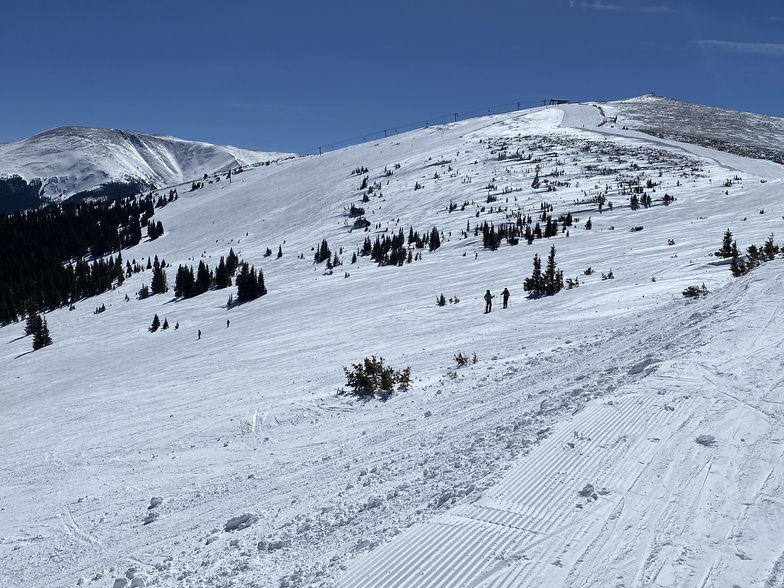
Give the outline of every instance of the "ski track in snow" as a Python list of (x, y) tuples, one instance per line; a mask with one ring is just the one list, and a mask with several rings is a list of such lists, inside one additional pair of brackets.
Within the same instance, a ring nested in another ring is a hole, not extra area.
[[(194, 192), (155, 212), (167, 230), (162, 238), (123, 252), (124, 260), (159, 255), (175, 266), (204, 258), (213, 268), (229, 248), (264, 270), (270, 295), (226, 312), (226, 290), (176, 302), (165, 294), (138, 301), (133, 294), (149, 276), (132, 276), (119, 289), (46, 315), (56, 344), (29, 355), (21, 324), (0, 327), (4, 445), (0, 465), (0, 586), (116, 586), (116, 578), (156, 587), (203, 588), (217, 586), (321, 587), (706, 586), (782, 586), (784, 557), (779, 528), (784, 510), (782, 407), (784, 325), (780, 305), (784, 268), (778, 259), (735, 281), (713, 256), (728, 225), (743, 247), (781, 229), (780, 179), (759, 183), (760, 164), (609, 128), (592, 105), (572, 105), (443, 125), (324, 155), (252, 170)], [(679, 198), (673, 205), (629, 211), (616, 194), (616, 209), (602, 212), (575, 200), (606, 181), (601, 176), (551, 194), (529, 190), (533, 166), (488, 153), (516, 142), (527, 150), (540, 143), (570, 170), (618, 156), (638, 163)], [(348, 232), (342, 208), (358, 201), (361, 164), (384, 193), (365, 204), (370, 220), (388, 229), (444, 230), (443, 248), (401, 268), (378, 268), (365, 257), (326, 276), (309, 249), (324, 238), (347, 259), (368, 233)], [(478, 212), (493, 181), (503, 204), (520, 203), (533, 217), (543, 199), (555, 204), (554, 216), (583, 207), (570, 236), (486, 251), (479, 237), (458, 235), (467, 222), (504, 222), (503, 213)], [(373, 354), (412, 369), (413, 387), (382, 402), (336, 397), (345, 367)], [(535, 252), (544, 257), (553, 243), (566, 276), (580, 276), (581, 286), (546, 299), (525, 300), (520, 285)], [(513, 293), (510, 307), (482, 315), (481, 292), (509, 286)], [(705, 298), (687, 301), (679, 294), (685, 286), (704, 282), (712, 292)], [(151, 334), (146, 329), (155, 312), (181, 329)], [(728, 162), (744, 176), (722, 200)], [(478, 363), (456, 368), (453, 355), (477, 353)], [(448, 202), (476, 201), (460, 214), (446, 212)], [(462, 299), (439, 309), (433, 302), (440, 293)], [(281, 244), (285, 255), (277, 261), (261, 254)], [(668, 158), (670, 167), (657, 175), (656, 158)], [(597, 275), (611, 268), (617, 277), (604, 282)], [(95, 316), (90, 309), (104, 302), (108, 311)], [(400, 162), (389, 179), (380, 172)], [(590, 215), (594, 230), (580, 228)], [(714, 444), (694, 441), (711, 434)]]

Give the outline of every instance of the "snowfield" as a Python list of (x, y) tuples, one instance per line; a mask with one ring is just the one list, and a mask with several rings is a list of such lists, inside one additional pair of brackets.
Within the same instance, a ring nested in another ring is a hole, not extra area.
[[(137, 273), (111, 292), (46, 314), (54, 344), (33, 353), (22, 323), (0, 326), (0, 421), (4, 441), (0, 459), (0, 587), (339, 587), (343, 588), (579, 586), (784, 586), (784, 364), (784, 261), (780, 256), (738, 279), (730, 276), (729, 261), (713, 256), (729, 227), (740, 249), (784, 236), (784, 166), (647, 135), (607, 123), (596, 105), (588, 104), (535, 109), (456, 122), (324, 154), (252, 169), (189, 193), (155, 212), (166, 234), (122, 252), (123, 260), (165, 259), (170, 288), (178, 264), (206, 261), (213, 269), (230, 248), (265, 274), (268, 296), (227, 309), (230, 288), (179, 301), (170, 292), (139, 300), (136, 294), (151, 272)], [(518, 212), (540, 216), (543, 202), (551, 203), (553, 219), (570, 211), (576, 220), (567, 233), (490, 251), (473, 229), (485, 220), (499, 226)], [(383, 400), (337, 396), (347, 367), (375, 354), (395, 368), (411, 366), (412, 386)], [(367, 257), (350, 258), (367, 237), (433, 229), (443, 233), (441, 247), (406, 265), (380, 267)], [(553, 244), (559, 269), (581, 284), (551, 297), (527, 299), (521, 286), (537, 253), (544, 260)], [(640, 174), (656, 183), (652, 206), (632, 210), (616, 179)], [(343, 262), (330, 271), (313, 261), (313, 250), (325, 238)], [(350, 204), (365, 207), (370, 230), (351, 229)], [(537, 162), (555, 191), (531, 188)], [(180, 328), (149, 333), (153, 314)], [(683, 288), (705, 284), (708, 295), (687, 300)], [(360, 184), (365, 176), (377, 186), (363, 205)], [(496, 295), (492, 313), (483, 314), (485, 289)], [(459, 351), (478, 360), (460, 368), (453, 358)], [(506, 286), (512, 293), (508, 309), (502, 309), (499, 293)], [(594, 198), (601, 194), (614, 203), (600, 212)], [(453, 302), (436, 306), (440, 294)]]

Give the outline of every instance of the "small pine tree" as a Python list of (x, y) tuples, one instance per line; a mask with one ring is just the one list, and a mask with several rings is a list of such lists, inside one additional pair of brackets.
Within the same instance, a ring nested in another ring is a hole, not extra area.
[(541, 260), (537, 253), (533, 260), (533, 271), (532, 275), (524, 280), (524, 291), (529, 292), (531, 296), (540, 296), (544, 289), (544, 282), (541, 267)]
[(30, 304), (27, 311), (27, 317), (25, 325), (25, 335), (31, 335), (35, 333), (39, 326), (40, 318), (34, 306)]
[(282, 245), (279, 245), (279, 251), (278, 249), (277, 259), (281, 258), (283, 255), (282, 249)]
[(37, 350), (43, 347), (51, 345), (53, 342), (50, 335), (46, 319), (38, 316), (36, 330), (33, 334), (33, 349)]
[(733, 246), (732, 233), (729, 228), (725, 231), (724, 235), (721, 249), (715, 253), (716, 256), (724, 258), (728, 258), (733, 256)]
[(314, 259), (315, 263), (320, 263), (323, 261), (332, 259), (331, 258), (332, 253), (325, 238), (323, 239), (320, 245), (315, 249)]
[(151, 331), (149, 332), (154, 332), (158, 330), (160, 328), (161, 324), (159, 318), (157, 314), (155, 314), (151, 325), (149, 329)]
[(772, 261), (777, 253), (778, 253), (779, 249), (774, 243), (773, 238), (772, 232), (765, 242), (762, 249), (764, 257), (768, 261)]
[(162, 326), (162, 330), (165, 330), (169, 328), (168, 318), (165, 318)]
[(430, 234), (429, 243), (429, 250), (433, 251), (437, 249), (441, 246), (440, 235), (438, 229), (434, 226), (431, 230)]
[(154, 294), (161, 293), (165, 293), (168, 289), (166, 274), (156, 254), (154, 259), (153, 268), (153, 274), (151, 282), (151, 292)]
[(551, 246), (550, 252), (548, 256), (547, 266), (544, 277), (545, 283), (545, 295), (553, 295), (559, 292), (563, 287), (563, 279), (562, 272), (558, 271), (556, 267), (555, 256), (556, 251), (555, 246)]
[[(374, 397), (377, 393), (391, 394), (397, 386), (404, 388), (410, 386), (410, 366), (400, 370), (396, 370), (383, 364), (383, 358), (374, 355), (370, 358), (366, 357), (362, 363), (352, 364), (352, 369), (343, 368), (347, 381), (347, 385), (353, 389), (353, 393), (357, 395)], [(339, 389), (338, 394), (348, 394), (344, 389)]]

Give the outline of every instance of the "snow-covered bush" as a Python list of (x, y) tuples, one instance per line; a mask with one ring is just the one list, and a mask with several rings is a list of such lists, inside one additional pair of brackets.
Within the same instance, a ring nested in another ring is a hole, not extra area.
[(365, 358), (362, 363), (352, 364), (351, 369), (343, 367), (347, 380), (347, 384), (352, 390), (348, 392), (342, 388), (338, 389), (339, 395), (352, 394), (362, 396), (375, 396), (380, 393), (392, 393), (396, 387), (405, 388), (410, 384), (410, 366), (398, 371), (383, 364), (383, 358), (374, 355), (370, 358)]

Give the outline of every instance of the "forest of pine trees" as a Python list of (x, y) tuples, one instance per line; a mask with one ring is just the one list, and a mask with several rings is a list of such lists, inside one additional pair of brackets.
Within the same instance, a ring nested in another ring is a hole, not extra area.
[(12, 214), (0, 214), (0, 277), (0, 322), (5, 323), (19, 320), (31, 306), (39, 311), (50, 310), (108, 290), (115, 284), (122, 283), (125, 277), (120, 250), (138, 244), (142, 238), (142, 228), (154, 214), (153, 198), (151, 194), (143, 198), (129, 197), (109, 202), (99, 201), (53, 205), (34, 210), (18, 211)]

